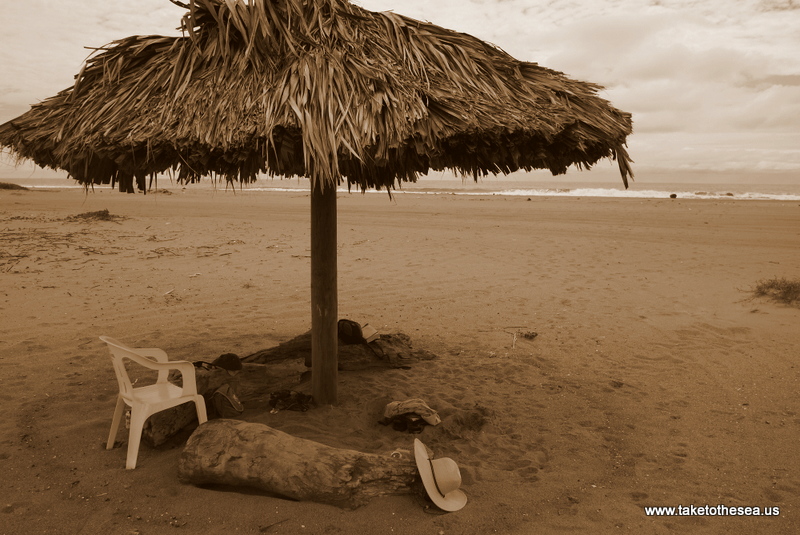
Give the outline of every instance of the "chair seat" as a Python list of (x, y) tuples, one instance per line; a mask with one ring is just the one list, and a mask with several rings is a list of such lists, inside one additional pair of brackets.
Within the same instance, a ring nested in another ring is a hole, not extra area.
[[(168, 400), (182, 397), (182, 388), (170, 383), (158, 383), (146, 386), (134, 388), (131, 396), (135, 402), (150, 404), (161, 403)], [(182, 402), (189, 401), (192, 398), (184, 398)]]

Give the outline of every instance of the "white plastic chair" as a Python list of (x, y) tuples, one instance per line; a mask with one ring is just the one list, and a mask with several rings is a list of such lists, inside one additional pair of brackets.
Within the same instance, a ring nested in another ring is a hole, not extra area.
[[(195, 402), (199, 424), (207, 422), (207, 416), (204, 398), (197, 393), (194, 365), (188, 361), (168, 361), (167, 353), (157, 348), (132, 348), (108, 336), (100, 336), (101, 340), (107, 344), (110, 350), (114, 369), (119, 385), (119, 393), (106, 448), (112, 450), (126, 404), (131, 407), (131, 414), (126, 469), (135, 469), (143, 427), (148, 417), (156, 413), (187, 402)], [(156, 383), (146, 386), (133, 388), (125, 366), (124, 359), (128, 359), (146, 368), (159, 371)], [(183, 388), (168, 382), (168, 374), (171, 369), (179, 370), (182, 376)]]

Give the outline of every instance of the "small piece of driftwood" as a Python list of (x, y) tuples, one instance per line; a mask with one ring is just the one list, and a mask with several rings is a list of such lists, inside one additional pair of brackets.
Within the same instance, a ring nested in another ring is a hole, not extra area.
[(142, 435), (142, 441), (153, 447), (157, 447), (165, 443), (172, 437), (191, 424), (197, 421), (196, 411), (193, 403), (185, 403), (150, 416), (143, 426)]
[[(142, 433), (142, 439), (149, 445), (155, 447), (162, 445), (173, 436), (197, 420), (196, 410), (193, 403), (185, 403), (157, 413), (149, 417), (145, 423)], [(209, 395), (225, 383), (235, 383), (236, 377), (230, 375), (225, 369), (217, 368), (212, 370), (200, 369), (195, 369), (197, 390), (200, 395)], [(181, 384), (179, 373), (175, 382)]]
[(312, 441), (292, 436), (262, 424), (226, 419), (211, 420), (198, 427), (188, 441), (179, 459), (178, 472), (181, 481), (198, 485), (214, 484), (257, 488), (278, 495), (297, 500), (324, 503), (346, 508), (354, 508), (364, 505), (373, 497), (411, 493), (417, 472), (413, 457), (407, 454), (396, 457), (335, 448)]

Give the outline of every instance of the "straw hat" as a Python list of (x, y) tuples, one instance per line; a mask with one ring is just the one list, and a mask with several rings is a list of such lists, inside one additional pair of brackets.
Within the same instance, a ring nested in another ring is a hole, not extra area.
[(424, 486), (429, 496), (438, 507), (446, 511), (453, 512), (462, 509), (467, 501), (467, 497), (463, 491), (459, 490), (461, 483), (461, 474), (455, 461), (449, 458), (431, 459), (428, 449), (419, 439), (415, 439), (414, 444), (415, 459)]

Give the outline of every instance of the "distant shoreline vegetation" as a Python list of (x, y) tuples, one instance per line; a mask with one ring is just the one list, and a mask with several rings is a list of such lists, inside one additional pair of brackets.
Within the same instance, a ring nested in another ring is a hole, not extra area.
[(29, 188), (17, 184), (2, 182), (0, 182), (0, 190), (22, 190), (29, 191)]

